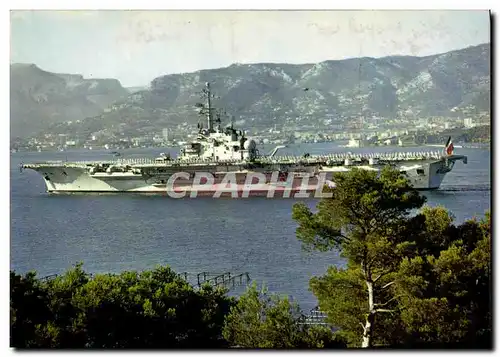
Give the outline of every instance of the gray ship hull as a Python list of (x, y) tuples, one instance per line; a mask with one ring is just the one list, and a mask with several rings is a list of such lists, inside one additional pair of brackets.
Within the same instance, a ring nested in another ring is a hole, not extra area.
[[(257, 168), (242, 163), (219, 166), (201, 165), (194, 167), (190, 165), (168, 166), (143, 164), (138, 170), (129, 169), (123, 172), (92, 172), (86, 163), (79, 164), (75, 163), (67, 164), (62, 163), (57, 165), (37, 164), (24, 165), (24, 168), (32, 169), (40, 173), (45, 182), (48, 193), (138, 193), (161, 194), (173, 197), (199, 196), (242, 197), (264, 196), (269, 197), (310, 197), (320, 194), (325, 184), (332, 184), (333, 175), (338, 172), (346, 172), (355, 167), (379, 172), (385, 165), (309, 165), (305, 163), (290, 164), (276, 163)], [(451, 171), (456, 160), (463, 160), (465, 157), (456, 156), (438, 160), (403, 161), (392, 164), (403, 173), (417, 190), (429, 190), (438, 189), (447, 173)], [(261, 180), (256, 182), (255, 178), (260, 175)]]

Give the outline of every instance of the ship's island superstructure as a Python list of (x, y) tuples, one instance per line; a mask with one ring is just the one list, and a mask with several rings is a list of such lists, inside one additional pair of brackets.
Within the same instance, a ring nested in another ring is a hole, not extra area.
[(49, 193), (106, 192), (162, 193), (177, 197), (201, 195), (243, 197), (262, 195), (269, 197), (307, 197), (303, 194), (322, 191), (324, 184), (331, 184), (333, 173), (349, 171), (354, 167), (369, 170), (380, 171), (386, 164), (396, 167), (406, 175), (415, 188), (423, 190), (439, 188), (444, 177), (453, 167), (457, 159), (467, 164), (467, 156), (453, 154), (453, 145), (450, 139), (442, 152), (372, 153), (367, 154), (335, 153), (322, 155), (276, 156), (277, 152), (285, 146), (277, 146), (269, 155), (261, 155), (254, 140), (245, 136), (245, 132), (235, 129), (232, 123), (224, 128), (221, 124), (221, 112), (212, 106), (213, 95), (208, 82), (202, 92), (205, 103), (197, 103), (200, 114), (206, 117), (206, 125), (200, 122), (196, 140), (185, 144), (176, 159), (164, 154), (157, 158), (124, 159), (118, 158), (109, 161), (91, 162), (50, 162), (22, 164), (21, 168), (33, 169), (42, 175)]

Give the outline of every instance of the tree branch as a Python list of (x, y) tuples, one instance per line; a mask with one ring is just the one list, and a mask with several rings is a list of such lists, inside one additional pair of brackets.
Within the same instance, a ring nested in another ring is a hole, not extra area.
[(374, 312), (387, 312), (391, 313), (397, 311), (393, 309), (375, 309)]
[(344, 239), (349, 242), (351, 241), (351, 239), (343, 234), (341, 232), (340, 234), (339, 232), (338, 237), (340, 237)]
[(363, 258), (361, 264), (362, 271), (365, 278), (366, 282), (372, 282), (371, 276), (371, 272), (367, 261), (368, 259), (367, 254), (368, 256), (366, 247), (365, 245), (363, 253)]
[(373, 281), (373, 283), (375, 283), (383, 276), (389, 273), (390, 272), (386, 272), (384, 273), (380, 273)]
[(395, 283), (397, 281), (393, 280), (395, 281), (392, 281), (388, 283), (381, 287), (381, 289), (384, 289)]
[(396, 296), (388, 300), (387, 302), (379, 304), (380, 303), (375, 303), (374, 306), (378, 306), (382, 307), (387, 305), (392, 301), (400, 297), (401, 297), (401, 295), (397, 295), (399, 296)]
[(366, 239), (366, 236), (367, 232), (366, 232), (364, 223), (362, 219), (358, 217), (358, 213), (353, 207), (349, 206), (348, 208), (350, 212), (352, 215), (352, 220), (357, 222), (357, 224), (356, 225), (360, 227)]

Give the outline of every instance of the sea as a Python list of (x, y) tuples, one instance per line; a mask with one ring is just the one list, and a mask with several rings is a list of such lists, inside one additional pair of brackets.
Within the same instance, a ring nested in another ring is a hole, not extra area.
[[(10, 168), (11, 202), (10, 268), (21, 274), (34, 269), (40, 277), (62, 273), (76, 263), (83, 262), (84, 269), (91, 273), (101, 273), (151, 269), (158, 265), (168, 265), (176, 271), (193, 277), (202, 272), (217, 274), (229, 272), (233, 275), (248, 273), (250, 279), (271, 292), (289, 296), (306, 312), (317, 305), (317, 300), (309, 290), (310, 277), (323, 275), (330, 265), (341, 266), (346, 264), (337, 251), (322, 253), (304, 251), (295, 234), (297, 226), (291, 216), (293, 204), (300, 201), (314, 209), (318, 199), (272, 199), (262, 198), (236, 199), (191, 198), (175, 199), (170, 197), (132, 194), (108, 194), (48, 195), (42, 177), (32, 170), (19, 171), (19, 164), (52, 160), (105, 160), (114, 158), (110, 150), (76, 150), (60, 152), (12, 152)], [(439, 190), (423, 192), (430, 206), (445, 206), (455, 217), (456, 224), (473, 217), (482, 217), (491, 206), (491, 166), (489, 149), (456, 148), (454, 153), (468, 156), (468, 163), (457, 162), (452, 172), (447, 174)], [(443, 148), (420, 147), (404, 148), (385, 147), (379, 148), (344, 148), (335, 143), (289, 145), (283, 154), (315, 154), (337, 152), (437, 151)], [(135, 149), (119, 150), (123, 158), (156, 157), (162, 152), (176, 154), (176, 148)], [(236, 296), (244, 291), (244, 286), (236, 287), (230, 293)], [(262, 148), (262, 153), (271, 148)]]

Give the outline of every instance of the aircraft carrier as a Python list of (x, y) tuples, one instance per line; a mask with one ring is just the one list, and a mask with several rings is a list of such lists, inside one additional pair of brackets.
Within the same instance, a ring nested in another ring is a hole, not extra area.
[(172, 197), (225, 196), (242, 198), (255, 196), (278, 197), (325, 197), (322, 192), (325, 185), (334, 186), (333, 173), (346, 172), (354, 168), (377, 171), (388, 165), (399, 169), (409, 180), (415, 188), (421, 190), (438, 189), (446, 174), (452, 170), (457, 160), (467, 164), (467, 156), (453, 154), (454, 148), (450, 138), (442, 150), (434, 151), (356, 154), (350, 153), (326, 153), (322, 155), (280, 156), (276, 153), (285, 146), (277, 146), (269, 155), (261, 155), (255, 141), (247, 137), (244, 131), (236, 129), (232, 123), (224, 128), (221, 124), (221, 111), (213, 107), (212, 102), (214, 97), (208, 82), (202, 90), (203, 103), (198, 103), (199, 112), (205, 119), (199, 125), (196, 139), (185, 144), (176, 158), (163, 154), (156, 158), (124, 159), (120, 158), (104, 161), (91, 161), (73, 162), (53, 161), (21, 164), (21, 169), (31, 169), (37, 171), (45, 181), (47, 193), (113, 193), (128, 192), (162, 194)]

